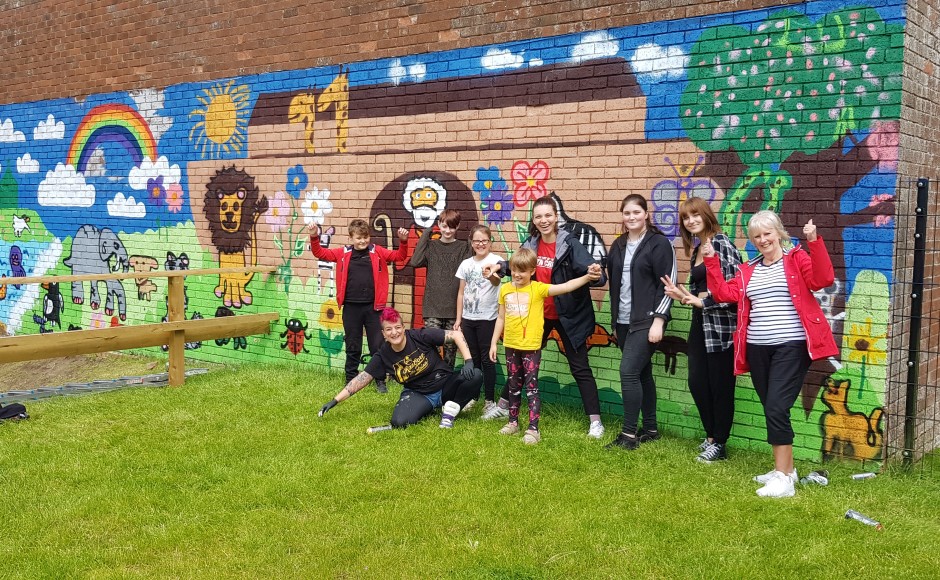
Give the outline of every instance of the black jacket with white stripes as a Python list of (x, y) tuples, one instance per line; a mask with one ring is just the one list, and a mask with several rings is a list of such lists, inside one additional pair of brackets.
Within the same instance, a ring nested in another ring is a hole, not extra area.
[[(671, 317), (670, 312), (673, 300), (665, 294), (664, 286), (660, 278), (666, 274), (675, 281), (677, 269), (675, 253), (672, 245), (666, 236), (650, 227), (635, 252), (631, 264), (631, 299), (630, 332), (650, 329), (654, 317), (662, 318), (667, 324)], [(614, 241), (609, 252), (607, 265), (610, 291), (611, 325), (615, 332), (618, 317), (622, 282), (622, 275), (628, 235), (624, 233)]]

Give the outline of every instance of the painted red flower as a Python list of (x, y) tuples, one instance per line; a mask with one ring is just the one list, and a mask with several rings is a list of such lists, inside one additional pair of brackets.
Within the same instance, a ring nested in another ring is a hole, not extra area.
[(521, 159), (512, 165), (510, 175), (514, 188), (514, 202), (517, 207), (525, 207), (529, 202), (545, 196), (547, 192), (546, 183), (550, 175), (550, 168), (545, 161), (539, 160), (532, 164)]

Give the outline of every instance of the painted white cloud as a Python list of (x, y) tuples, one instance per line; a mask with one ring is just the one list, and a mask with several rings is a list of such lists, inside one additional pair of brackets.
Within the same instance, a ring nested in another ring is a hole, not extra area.
[(128, 93), (134, 101), (138, 110), (147, 122), (154, 137), (158, 141), (166, 131), (172, 127), (173, 122), (172, 118), (159, 115), (158, 112), (164, 108), (164, 91), (153, 89), (144, 89), (136, 91), (132, 91)]
[(496, 69), (515, 68), (522, 66), (524, 62), (524, 58), (522, 54), (515, 54), (507, 49), (490, 48), (481, 59), (481, 63), (483, 68), (492, 70)]
[(654, 43), (640, 45), (631, 57), (631, 65), (635, 73), (641, 75), (647, 75), (657, 78), (664, 76), (678, 77), (686, 67), (688, 62), (688, 56), (678, 47), (672, 46), (664, 48)]
[(415, 81), (422, 81), (426, 75), (426, 65), (423, 63), (419, 63), (408, 66), (409, 73)]
[(161, 176), (164, 178), (162, 184), (165, 188), (172, 184), (178, 184), (180, 181), (180, 169), (178, 165), (169, 165), (167, 157), (161, 155), (155, 163), (150, 161), (150, 159), (145, 157), (139, 167), (133, 168), (130, 172), (128, 180), (131, 187), (136, 190), (146, 190), (148, 185), (148, 180), (155, 179)]
[(13, 142), (25, 142), (25, 136), (23, 132), (15, 130), (12, 119), (6, 118), (0, 126), (0, 142), (10, 143)]
[(40, 168), (39, 161), (32, 159), (30, 153), (27, 153), (22, 156), (17, 158), (17, 172), (21, 174), (25, 174), (38, 173)]
[(542, 66), (544, 63), (542, 59), (540, 58), (533, 58), (529, 60), (529, 66), (533, 67)]
[(54, 170), (47, 171), (45, 179), (40, 182), (37, 195), (39, 204), (45, 206), (76, 207), (89, 207), (94, 204), (96, 193), (94, 185), (86, 183), (84, 176), (76, 171), (73, 166), (58, 163)]
[(146, 209), (143, 202), (137, 202), (133, 196), (125, 197), (123, 193), (119, 192), (114, 199), (107, 201), (107, 208), (109, 215), (120, 217), (143, 218), (146, 216)]
[(580, 62), (587, 60), (603, 58), (615, 56), (619, 51), (619, 46), (616, 40), (611, 37), (609, 33), (602, 31), (586, 34), (578, 44), (573, 47), (571, 56), (573, 61)]
[(392, 83), (397, 85), (404, 81), (409, 81), (418, 82), (423, 81), (426, 74), (426, 65), (423, 63), (417, 63), (405, 66), (400, 59), (394, 59), (389, 68), (389, 77)]
[(64, 138), (65, 132), (65, 124), (61, 121), (56, 121), (55, 116), (50, 113), (45, 121), (40, 121), (33, 131), (33, 140), (59, 140)]

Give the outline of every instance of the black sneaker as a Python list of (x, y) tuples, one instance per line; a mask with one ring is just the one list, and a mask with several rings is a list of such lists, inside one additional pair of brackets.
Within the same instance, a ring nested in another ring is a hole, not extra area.
[(605, 446), (605, 448), (610, 449), (617, 447), (627, 450), (634, 450), (638, 448), (640, 444), (639, 438), (635, 436), (631, 436), (621, 432), (615, 440)]
[(711, 463), (715, 461), (726, 460), (727, 456), (726, 446), (724, 444), (712, 443), (695, 458), (700, 462), (707, 463)]
[(388, 393), (388, 389), (385, 381), (383, 380), (377, 380), (376, 383), (376, 391), (381, 394), (386, 394)]
[(645, 443), (655, 441), (660, 439), (662, 434), (657, 430), (646, 430), (641, 428), (637, 434), (637, 438), (640, 443)]

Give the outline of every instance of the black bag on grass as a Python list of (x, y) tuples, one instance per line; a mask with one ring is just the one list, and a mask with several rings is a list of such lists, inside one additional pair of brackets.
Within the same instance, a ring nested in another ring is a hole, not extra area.
[(11, 404), (4, 406), (0, 403), (0, 421), (7, 420), (21, 420), (29, 418), (25, 406), (19, 403), (11, 403)]

